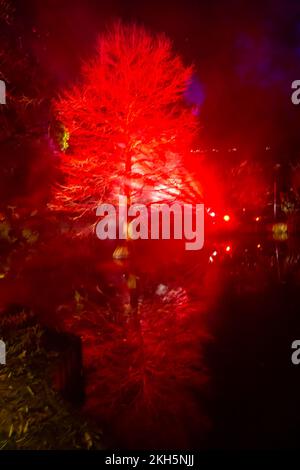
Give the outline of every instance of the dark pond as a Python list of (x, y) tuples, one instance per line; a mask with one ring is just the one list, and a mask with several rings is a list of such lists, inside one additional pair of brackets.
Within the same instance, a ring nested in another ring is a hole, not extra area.
[(114, 321), (105, 321), (105, 313), (92, 315), (76, 327), (83, 337), (83, 351), (86, 374), (86, 396), (85, 411), (99, 421), (103, 427), (110, 447), (129, 448), (282, 448), (298, 446), (300, 379), (300, 366), (291, 364), (292, 342), (300, 337), (300, 243), (296, 238), (279, 241), (256, 235), (242, 238), (209, 240), (201, 252), (182, 252), (159, 248), (156, 252), (146, 246), (136, 246), (132, 252), (130, 261), (115, 260), (100, 264), (99, 271), (106, 284), (107, 295)]

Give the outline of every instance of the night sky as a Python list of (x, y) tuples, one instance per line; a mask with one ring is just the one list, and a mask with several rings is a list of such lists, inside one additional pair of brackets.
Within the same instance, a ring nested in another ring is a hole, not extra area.
[(15, 0), (16, 12), (24, 50), (30, 50), (36, 59), (38, 70), (47, 76), (53, 87), (50, 94), (56, 95), (69, 83), (78, 78), (81, 61), (93, 53), (96, 37), (116, 19), (143, 24), (153, 32), (164, 32), (174, 42), (174, 46), (187, 64), (195, 64), (195, 76), (193, 87), (187, 98), (200, 106), (200, 125), (199, 144), (206, 148), (218, 147), (223, 148), (238, 147), (246, 157), (260, 157), (267, 146), (271, 147), (273, 158), (278, 161), (297, 158), (300, 150), (299, 128), (300, 124), (300, 108), (291, 103), (291, 82), (300, 78), (300, 2), (291, 0), (253, 1), (218, 0), (191, 2), (146, 1), (58, 0)]

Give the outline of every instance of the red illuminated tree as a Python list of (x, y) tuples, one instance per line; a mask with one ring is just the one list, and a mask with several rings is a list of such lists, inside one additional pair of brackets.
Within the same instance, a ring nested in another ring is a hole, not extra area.
[(64, 179), (63, 184), (56, 188), (52, 207), (69, 212), (74, 217), (95, 213), (96, 207), (103, 201), (113, 200), (114, 196), (121, 193), (127, 195), (132, 201), (151, 202), (155, 191), (155, 199), (188, 198), (193, 184), (184, 169), (183, 162), (188, 153), (195, 129), (195, 119), (190, 109), (185, 106), (182, 95), (190, 80), (192, 69), (184, 66), (180, 58), (173, 52), (170, 41), (162, 35), (152, 36), (141, 27), (116, 24), (111, 31), (99, 39), (95, 57), (84, 65), (81, 81), (63, 94), (54, 106), (60, 129), (62, 151), (60, 165)]

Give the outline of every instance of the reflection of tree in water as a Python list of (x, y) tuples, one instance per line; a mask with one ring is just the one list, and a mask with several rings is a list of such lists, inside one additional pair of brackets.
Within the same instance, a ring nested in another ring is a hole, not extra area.
[[(274, 286), (283, 299), (293, 305), (299, 283), (299, 245), (297, 241), (278, 242), (261, 238), (252, 237), (244, 239), (208, 241), (204, 249), (194, 253), (166, 250), (159, 245), (158, 253), (135, 243), (136, 250), (130, 260), (113, 263), (111, 256), (113, 249), (88, 248), (81, 243), (68, 243), (59, 249), (54, 242), (52, 250), (39, 251), (18, 280), (13, 280), (10, 288), (6, 279), (1, 291), (2, 299), (11, 291), (12, 297), (21, 296), (19, 304), (26, 305), (39, 314), (43, 322), (82, 338), (84, 367), (86, 384), (86, 411), (98, 420), (104, 434), (114, 446), (138, 448), (192, 447), (199, 444), (202, 431), (204, 436), (209, 425), (207, 415), (214, 421), (212, 410), (207, 408), (208, 402), (213, 403), (217, 387), (221, 394), (223, 389), (214, 382), (215, 371), (210, 362), (209, 347), (203, 355), (203, 349), (208, 339), (206, 328), (213, 333), (214, 341), (212, 350), (218, 361), (224, 335), (226, 351), (234, 350), (234, 330), (246, 334), (256, 328), (256, 308), (260, 305), (258, 312), (271, 312), (278, 306), (274, 300)], [(277, 275), (275, 251), (277, 245), (281, 277)], [(208, 396), (207, 373), (212, 375)], [(69, 360), (63, 367), (68, 379)], [(277, 288), (279, 282), (284, 282), (283, 290)], [(218, 373), (223, 377), (224, 372), (221, 366)]]
[(102, 421), (110, 429), (120, 445), (144, 446), (188, 446), (193, 432), (198, 434), (207, 427), (207, 421), (199, 406), (200, 398), (207, 376), (202, 358), (202, 345), (207, 336), (203, 326), (203, 314), (198, 303), (190, 301), (188, 291), (183, 285), (175, 284), (170, 287), (160, 284), (145, 286), (137, 301), (137, 311), (133, 313), (125, 309), (119, 321), (112, 321), (107, 309), (88, 303), (83, 308), (79, 315), (66, 320), (66, 327), (82, 336), (87, 380), (87, 410)]

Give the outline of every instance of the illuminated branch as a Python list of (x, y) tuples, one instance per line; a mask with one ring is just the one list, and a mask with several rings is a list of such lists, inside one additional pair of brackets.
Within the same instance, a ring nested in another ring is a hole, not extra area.
[(64, 177), (64, 183), (55, 190), (51, 208), (66, 211), (74, 218), (95, 214), (96, 207), (105, 199), (112, 201), (118, 193), (126, 194), (131, 201), (151, 203), (151, 194), (162, 192), (161, 199), (174, 194), (174, 188), (182, 195), (187, 175), (182, 164), (181, 157), (188, 154), (190, 144), (195, 131), (195, 119), (190, 109), (185, 108), (182, 95), (188, 84), (192, 71), (190, 67), (186, 68), (172, 50), (170, 41), (163, 36), (151, 36), (142, 28), (117, 24), (111, 31), (99, 39), (95, 57), (84, 66), (81, 82), (65, 92), (55, 104), (56, 117), (67, 131), (69, 137), (65, 151), (61, 153), (60, 168)]

